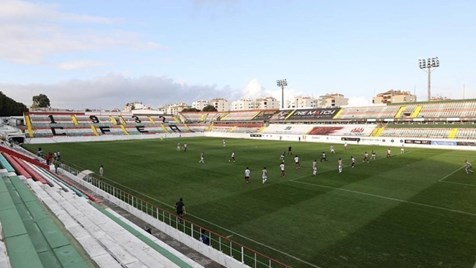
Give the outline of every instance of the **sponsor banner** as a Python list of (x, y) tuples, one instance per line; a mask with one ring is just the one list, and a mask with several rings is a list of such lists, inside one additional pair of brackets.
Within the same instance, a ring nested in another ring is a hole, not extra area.
[(457, 146), (476, 146), (476, 142), (468, 142), (460, 141), (462, 142), (458, 141), (460, 142), (456, 142)]
[(434, 145), (438, 145), (451, 146), (455, 146), (457, 145), (455, 141), (431, 141), (431, 144)]
[(420, 140), (406, 139), (405, 142), (407, 144), (420, 144), (431, 145), (431, 141), (429, 140)]
[(325, 126), (327, 127), (315, 127), (307, 134), (310, 135), (330, 135), (336, 133), (337, 133), (345, 127), (338, 126), (336, 127), (329, 127)]
[(300, 110), (296, 110), (294, 113), (288, 120), (293, 120), (324, 119), (332, 119), (334, 116), (339, 110), (339, 108), (328, 108), (324, 109), (314, 109)]
[(284, 110), (286, 111), (281, 111), (278, 113), (274, 114), (271, 118), (271, 120), (282, 120), (286, 119), (286, 118), (289, 114), (293, 112), (293, 110)]
[(355, 141), (360, 142), (361, 139), (360, 138), (350, 137), (342, 137), (341, 140), (344, 141)]
[(250, 137), (262, 137), (262, 134), (250, 134)]

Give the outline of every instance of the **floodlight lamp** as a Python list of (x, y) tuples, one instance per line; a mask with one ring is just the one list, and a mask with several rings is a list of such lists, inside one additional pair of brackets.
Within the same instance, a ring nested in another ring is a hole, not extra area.
[(426, 67), (426, 60), (425, 59), (421, 59), (419, 60), (420, 68), (423, 69)]

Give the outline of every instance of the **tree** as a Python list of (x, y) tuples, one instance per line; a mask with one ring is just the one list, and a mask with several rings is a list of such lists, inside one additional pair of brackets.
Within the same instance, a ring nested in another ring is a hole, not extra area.
[(23, 112), (27, 112), (28, 108), (24, 104), (20, 103), (17, 102), (3, 94), (4, 93), (0, 91), (0, 116), (19, 116), (23, 115)]
[(212, 105), (208, 105), (204, 107), (202, 111), (206, 112), (217, 111), (217, 109)]
[(32, 108), (49, 108), (50, 106), (50, 102), (49, 98), (45, 95), (43, 94), (39, 94), (41, 95), (33, 96), (33, 101)]
[(200, 112), (200, 110), (195, 108), (186, 108), (181, 111), (183, 112)]

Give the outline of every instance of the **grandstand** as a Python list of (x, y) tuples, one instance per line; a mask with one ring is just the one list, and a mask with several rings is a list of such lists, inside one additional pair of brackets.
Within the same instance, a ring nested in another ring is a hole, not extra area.
[[(18, 146), (12, 150), (2, 145), (3, 155), (0, 159), (0, 172), (3, 179), (0, 183), (0, 198), (13, 199), (13, 204), (1, 201), (8, 213), (0, 215), (0, 221), (3, 231), (4, 243), (0, 247), (0, 263), (20, 263), (29, 267), (55, 267), (46, 261), (59, 264), (66, 259), (80, 266), (89, 266), (93, 263), (101, 267), (122, 267), (126, 266), (201, 267), (197, 263), (168, 247), (96, 200), (97, 196), (111, 201), (157, 228), (176, 236), (184, 243), (196, 247), (203, 254), (209, 256), (222, 265), (240, 267), (240, 258), (231, 253), (234, 258), (226, 257), (197, 243), (200, 227), (188, 221), (181, 231), (169, 227), (180, 225), (173, 213), (153, 205), (100, 180), (88, 176), (82, 177), (81, 171), (65, 167), (60, 169), (63, 176), (56, 175), (38, 159), (27, 155)], [(26, 113), (24, 117), (25, 126), (19, 126), (28, 138), (27, 142), (32, 143), (72, 141), (97, 140), (118, 140), (128, 136), (133, 139), (152, 138), (206, 136), (329, 143), (357, 142), (363, 145), (400, 146), (404, 144), (419, 147), (476, 150), (476, 100), (431, 102), (354, 107), (276, 110), (265, 111), (197, 112), (175, 115), (144, 115), (129, 113), (86, 113), (62, 111)], [(44, 241), (36, 241), (38, 234), (29, 233), (33, 221), (42, 232), (48, 233), (52, 228), (63, 236), (61, 244), (37, 247), (50, 239), (46, 233)], [(36, 206), (29, 214), (41, 216), (21, 223), (17, 219), (23, 217), (22, 210), (33, 198)], [(32, 254), (31, 263), (25, 264), (13, 248), (16, 243)], [(62, 223), (55, 227), (48, 222), (47, 227), (41, 226), (41, 219), (54, 217)], [(260, 256), (261, 262), (273, 262), (277, 268), (287, 266), (267, 256)], [(220, 234), (213, 234), (220, 241), (235, 245), (233, 241)], [(168, 257), (169, 253), (181, 260), (185, 262), (178, 264)], [(257, 252), (251, 250), (242, 256), (259, 256)], [(21, 202), (12, 197), (21, 192), (24, 196)], [(12, 234), (23, 236), (21, 243), (14, 240)], [(63, 242), (70, 236), (80, 244)], [(68, 258), (64, 257), (63, 247), (68, 248)], [(129, 248), (141, 248), (144, 252), (134, 252)], [(24, 225), (20, 231), (11, 228)], [(183, 233), (188, 233), (188, 239), (183, 238)], [(4, 132), (12, 130), (3, 126)], [(35, 196), (23, 194), (29, 191)], [(237, 243), (236, 248), (244, 247)], [(164, 256), (163, 247), (168, 253)], [(236, 264), (232, 258), (239, 259)], [(117, 237), (116, 233), (125, 233)], [(248, 264), (254, 260), (246, 260)], [(3, 136), (6, 144), (8, 139)]]
[[(128, 135), (151, 134), (161, 134), (185, 132), (190, 132), (189, 128), (179, 122), (177, 122), (173, 116), (155, 115), (144, 116), (127, 113), (120, 114), (116, 113), (103, 114), (89, 113), (66, 113), (57, 112), (53, 113), (43, 112), (31, 112), (25, 114), (26, 125), (24, 129), (29, 138), (61, 136), (90, 136), (113, 135)], [(171, 121), (166, 121), (166, 118), (174, 119)]]
[[(28, 138), (52, 137), (87, 136), (93, 137), (114, 135), (119, 136), (152, 134), (164, 136), (169, 135), (180, 135), (188, 133), (218, 135), (258, 135), (265, 134), (267, 138), (276, 139), (290, 139), (294, 135), (302, 136), (307, 140), (318, 140), (315, 136), (355, 136), (375, 138), (384, 137), (402, 138), (400, 137), (417, 138), (461, 140), (476, 139), (474, 135), (474, 124), (476, 116), (476, 100), (429, 102), (354, 107), (299, 109), (256, 111), (202, 112), (188, 112), (180, 113), (176, 116), (170, 115), (138, 115), (131, 113), (77, 113), (56, 111), (52, 113), (44, 112), (33, 112), (25, 114), (25, 123), (24, 130)], [(309, 139), (305, 138), (306, 134), (315, 138)]]
[(387, 106), (376, 106), (354, 107), (349, 107), (343, 108), (341, 113), (333, 119), (385, 119), (394, 118), (396, 114), (400, 108), (400, 106), (394, 106), (391, 105)]

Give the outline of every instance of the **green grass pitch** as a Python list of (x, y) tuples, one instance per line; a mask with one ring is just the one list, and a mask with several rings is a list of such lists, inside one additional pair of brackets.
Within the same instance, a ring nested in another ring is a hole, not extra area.
[[(329, 154), (329, 144), (297, 142), (227, 139), (225, 148), (221, 138), (179, 138), (175, 139), (29, 145), (33, 152), (40, 146), (46, 152), (60, 151), (65, 162), (73, 167), (98, 171), (99, 165), (103, 164), (106, 178), (154, 199), (159, 206), (171, 208), (179, 197), (184, 197), (188, 219), (222, 234), (295, 267), (473, 267), (476, 261), (476, 175), (467, 175), (462, 167), (464, 160), (475, 161), (475, 152), (406, 148), (405, 153), (400, 155), (400, 148), (392, 148), (392, 158), (385, 159), (386, 147), (355, 145), (351, 144), (346, 151), (342, 145), (335, 144), (336, 155)], [(301, 158), (301, 168), (296, 170), (292, 156), (286, 156), (286, 177), (279, 177), (280, 154), (289, 147)], [(363, 153), (377, 151), (377, 160), (366, 163), (362, 163)], [(261, 181), (261, 170), (264, 166), (269, 170), (269, 181), (263, 185)], [(251, 183), (245, 185), (244, 170), (248, 166), (251, 170)], [(340, 156), (344, 161), (344, 170), (340, 175), (337, 170), (337, 160)], [(312, 176), (312, 159), (318, 160), (318, 175)], [(188, 152), (177, 151), (177, 142), (188, 144)], [(324, 150), (328, 156), (328, 162), (321, 163), (318, 159)], [(356, 157), (356, 168), (350, 168), (350, 156)], [(205, 164), (198, 164), (202, 150), (205, 154)], [(228, 161), (233, 150), (236, 155), (236, 163)]]

